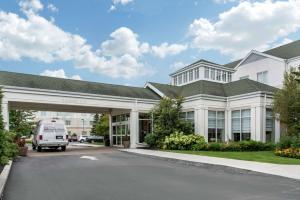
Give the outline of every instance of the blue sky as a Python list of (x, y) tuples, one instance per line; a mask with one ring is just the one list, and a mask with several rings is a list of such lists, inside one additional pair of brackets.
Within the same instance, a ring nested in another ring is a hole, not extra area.
[(169, 78), (168, 74), (179, 68), (203, 58), (222, 64), (226, 63), (244, 56), (250, 49), (264, 50), (299, 39), (300, 19), (300, 2), (295, 0), (283, 1), (257, 1), (217, 0), (91, 0), (78, 0), (74, 1), (64, 0), (6, 0), (0, 2), (0, 70), (28, 73), (108, 83), (142, 86), (148, 81), (168, 83)]

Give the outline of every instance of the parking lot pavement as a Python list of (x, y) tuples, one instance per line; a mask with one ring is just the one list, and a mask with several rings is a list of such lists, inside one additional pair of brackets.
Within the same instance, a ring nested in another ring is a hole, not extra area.
[(199, 167), (191, 166), (176, 162), (155, 159), (121, 152), (114, 150), (110, 150), (109, 152), (83, 155), (49, 156), (30, 157), (22, 158), (15, 162), (5, 190), (4, 197), (5, 200), (30, 200), (34, 199), (61, 200), (74, 200), (91, 199), (116, 200), (120, 199), (127, 200), (151, 200), (155, 199), (172, 200), (193, 200), (197, 199), (212, 200), (251, 200), (255, 199), (274, 200), (299, 200), (300, 194), (300, 182), (295, 180), (250, 172), (238, 172), (217, 168)]

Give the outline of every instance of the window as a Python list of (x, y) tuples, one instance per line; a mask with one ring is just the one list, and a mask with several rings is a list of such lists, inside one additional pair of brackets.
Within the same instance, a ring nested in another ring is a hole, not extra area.
[(232, 73), (230, 71), (228, 74), (228, 82), (231, 82), (232, 80)]
[(210, 76), (211, 74), (211, 79), (214, 80), (215, 80), (215, 69), (211, 69), (211, 73)]
[(205, 79), (209, 79), (209, 68), (207, 67), (205, 67), (205, 77), (204, 75)]
[(273, 111), (270, 109), (266, 109), (266, 142), (272, 142), (273, 140), (273, 134), (274, 136), (273, 132), (274, 122)]
[(181, 85), (182, 83), (182, 74), (178, 75), (178, 85)]
[(251, 134), (251, 111), (250, 109), (246, 109), (244, 110), (240, 110), (232, 111), (232, 128), (233, 140), (235, 141), (250, 140)]
[(224, 141), (225, 120), (225, 112), (223, 111), (208, 111), (208, 141), (211, 142), (217, 142)]
[(129, 124), (129, 114), (123, 114), (121, 115), (113, 116), (112, 119), (113, 119), (112, 128), (112, 144), (118, 146), (123, 144), (123, 140), (124, 140), (126, 136), (125, 136), (127, 132), (127, 136), (130, 137)]
[(177, 76), (174, 76), (173, 82), (174, 80), (174, 85), (177, 85)]
[(197, 68), (199, 67), (195, 68), (195, 79), (199, 79), (199, 68)]
[(66, 120), (65, 123), (66, 126), (70, 126), (71, 125), (71, 121), (70, 120)]
[(151, 114), (145, 113), (139, 113), (139, 135), (138, 139), (139, 143), (143, 143), (146, 136), (148, 134), (152, 133), (153, 123), (153, 118)]
[(189, 70), (189, 81), (193, 81), (193, 77), (194, 79), (193, 74), (193, 70)]
[(190, 122), (193, 126), (194, 128), (194, 111), (189, 111), (187, 112), (183, 112), (180, 114), (180, 118), (183, 120)]
[(217, 70), (217, 73), (216, 80), (221, 81), (221, 71), (219, 70)]
[(240, 80), (245, 79), (249, 79), (249, 75), (244, 76), (240, 77)]
[(43, 111), (41, 112), (41, 116), (47, 116), (47, 112)]
[(222, 81), (225, 82), (227, 81), (227, 72), (223, 71), (222, 76)]
[(183, 83), (186, 83), (187, 81), (187, 76), (188, 76), (187, 72), (184, 72), (183, 75)]
[(257, 81), (263, 83), (267, 83), (267, 76), (268, 72), (266, 71), (262, 72), (257, 73)]

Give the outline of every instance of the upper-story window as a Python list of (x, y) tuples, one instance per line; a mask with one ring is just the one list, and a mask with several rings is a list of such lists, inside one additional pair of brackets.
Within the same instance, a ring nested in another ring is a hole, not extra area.
[(195, 73), (194, 71), (195, 75), (195, 79), (199, 79), (199, 68), (197, 68), (199, 67), (195, 68)]
[(182, 75), (180, 75), (182, 74), (178, 75), (178, 85), (181, 85), (182, 83)]
[(268, 71), (265, 71), (257, 73), (257, 81), (263, 83), (267, 83), (267, 79)]
[(240, 77), (240, 80), (245, 79), (249, 79), (249, 75), (244, 76)]
[(179, 84), (177, 82), (177, 76), (174, 76), (174, 85), (175, 85)]
[(193, 77), (194, 79), (193, 74), (193, 70), (189, 70), (189, 81), (193, 81)]
[(227, 82), (227, 72), (223, 71), (222, 74), (222, 80), (223, 82)]
[(228, 82), (231, 82), (232, 80), (232, 73), (230, 72), (228, 72)]
[(215, 69), (211, 69), (211, 73), (210, 76), (211, 74), (211, 79), (214, 80), (215, 80), (215, 72), (216, 70)]
[(71, 121), (70, 120), (66, 120), (65, 123), (66, 126), (70, 126), (71, 125)]
[(187, 82), (187, 78), (188, 76), (187, 72), (184, 72), (183, 75), (183, 83), (186, 83)]
[(216, 80), (221, 81), (221, 71), (219, 70), (217, 70), (217, 73)]
[(209, 68), (207, 67), (205, 67), (204, 75), (205, 79), (209, 79)]

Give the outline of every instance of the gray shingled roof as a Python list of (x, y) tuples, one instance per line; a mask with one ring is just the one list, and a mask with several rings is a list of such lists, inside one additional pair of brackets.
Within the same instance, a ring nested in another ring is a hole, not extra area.
[(197, 81), (186, 85), (180, 86), (174, 86), (166, 84), (150, 83), (160, 91), (167, 96), (172, 98), (181, 96), (184, 97), (188, 97), (200, 94), (204, 94), (216, 96), (227, 97), (244, 94), (261, 91), (266, 92), (276, 92), (278, 89), (271, 86), (248, 79), (240, 80), (224, 84), (210, 81), (202, 80)]
[(57, 78), (42, 76), (26, 74), (10, 72), (0, 71), (0, 85), (14, 86), (21, 87), (27, 87), (29, 88), (44, 89), (62, 91), (75, 92), (84, 93), (105, 95), (136, 98), (151, 99), (157, 100), (160, 99), (159, 96), (149, 89), (147, 88), (133, 87), (118, 85), (100, 83), (83, 81), (67, 79)]
[[(300, 40), (298, 40), (293, 42), (274, 48), (263, 52), (263, 53), (280, 58), (284, 59), (288, 59), (300, 56)], [(234, 68), (243, 60), (241, 59), (225, 64), (224, 67), (233, 68)]]

